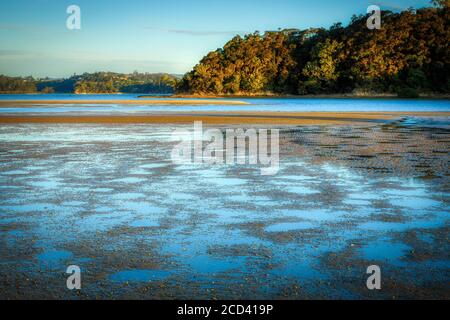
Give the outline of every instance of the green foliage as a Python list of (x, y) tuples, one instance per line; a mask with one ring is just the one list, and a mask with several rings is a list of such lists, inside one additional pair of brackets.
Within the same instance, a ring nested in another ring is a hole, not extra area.
[(406, 98), (410, 99), (419, 98), (419, 93), (416, 89), (407, 87), (406, 87), (398, 90), (398, 97), (402, 98)]
[(38, 90), (36, 90), (35, 80), (31, 77), (24, 78), (16, 77), (11, 77), (0, 75), (0, 93), (34, 93)]
[(41, 92), (44, 93), (53, 93), (55, 92), (54, 88), (50, 87), (46, 87), (42, 89)]
[(282, 92), (287, 90), (290, 75), (295, 65), (292, 55), (293, 46), (289, 43), (289, 31), (283, 32), (268, 32), (263, 35), (256, 33), (248, 35), (244, 38), (237, 36), (227, 43), (224, 48), (210, 53), (183, 78), (178, 87), (179, 91), (188, 92), (198, 94), (206, 93), (221, 94), (230, 94), (270, 92)]
[(438, 7), (449, 7), (450, 5), (450, 0), (431, 0), (430, 2), (434, 5)]
[(159, 74), (141, 73), (135, 72), (131, 74), (123, 74), (108, 72), (100, 72), (91, 74), (87, 73), (80, 75), (75, 75), (67, 79), (44, 79), (36, 80), (31, 77), (25, 78), (13, 78), (0, 75), (0, 93), (30, 93), (38, 91), (44, 93), (75, 93), (79, 94), (88, 93), (116, 93), (120, 92), (127, 93), (172, 93), (177, 83), (178, 78), (172, 75), (166, 74)]
[(406, 85), (411, 88), (418, 90), (423, 89), (425, 89), (428, 83), (427, 78), (424, 72), (420, 69), (409, 69), (407, 73), (406, 80)]
[(97, 72), (99, 73), (88, 74), (84, 74), (76, 79), (74, 87), (74, 92), (78, 94), (83, 93), (116, 93), (120, 92), (127, 93), (172, 93), (177, 80), (175, 77), (167, 74), (142, 74), (135, 72), (131, 74), (121, 74), (109, 72)]
[(339, 73), (337, 71), (338, 64), (339, 62), (337, 54), (342, 47), (342, 45), (335, 40), (326, 39), (324, 43), (318, 42), (312, 50), (311, 61), (308, 61), (302, 71), (302, 73), (307, 79), (305, 82), (306, 92), (317, 93), (324, 89), (334, 87), (334, 84), (339, 77)]
[(426, 8), (395, 13), (384, 11), (382, 29), (378, 30), (368, 30), (366, 26), (367, 16), (354, 16), (348, 26), (344, 27), (340, 24), (333, 25), (330, 29), (286, 30), (271, 32), (250, 34), (244, 37), (237, 36), (231, 40), (222, 48), (208, 54), (180, 82), (177, 88), (178, 92), (197, 94), (260, 94), (269, 93), (292, 94), (341, 93), (359, 92), (370, 93), (396, 93), (402, 88), (407, 87), (420, 91), (447, 92), (450, 79), (450, 55), (448, 43), (450, 36), (449, 22), (450, 18), (448, 5), (440, 8)]

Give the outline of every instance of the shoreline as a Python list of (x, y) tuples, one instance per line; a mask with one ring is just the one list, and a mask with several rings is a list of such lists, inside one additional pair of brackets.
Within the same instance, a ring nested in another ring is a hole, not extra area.
[[(417, 98), (408, 98), (400, 97), (396, 94), (391, 94), (387, 93), (381, 94), (374, 94), (362, 95), (347, 93), (349, 94), (326, 94), (304, 95), (299, 95), (255, 94), (242, 95), (238, 94), (234, 95), (208, 95), (186, 94), (175, 94), (170, 97), (175, 98), (193, 98), (202, 99), (200, 98), (209, 99), (222, 99), (226, 98), (233, 99), (300, 99), (378, 99), (413, 100), (450, 100), (450, 94), (422, 94)], [(146, 96), (145, 97), (151, 97), (150, 95)]]
[(168, 113), (160, 112), (159, 113), (145, 114), (140, 115), (132, 114), (113, 115), (113, 114), (102, 115), (70, 114), (62, 115), (13, 114), (0, 116), (0, 124), (35, 123), (83, 123), (106, 124), (136, 124), (140, 123), (169, 124), (188, 124), (197, 121), (201, 121), (206, 124), (219, 124), (228, 125), (232, 124), (277, 125), (312, 125), (345, 124), (374, 124), (385, 123), (408, 116), (437, 117), (450, 117), (450, 112), (349, 112), (345, 113), (335, 112), (224, 112), (172, 112)]
[(7, 105), (8, 107), (38, 105), (52, 105), (69, 104), (80, 105), (93, 104), (97, 105), (110, 104), (139, 105), (249, 105), (248, 102), (232, 100), (175, 100), (171, 99), (163, 100), (164, 99), (156, 100), (131, 100), (126, 100), (0, 100), (0, 107)]
[[(450, 94), (426, 93), (420, 94), (418, 98), (411, 98), (399, 97), (398, 94), (392, 93), (368, 94), (367, 95), (361, 94), (346, 93), (340, 94), (313, 94), (303, 95), (281, 94), (266, 94), (262, 93), (256, 94), (227, 94), (223, 95), (205, 94), (189, 94), (175, 93), (173, 94), (138, 94), (136, 98), (137, 100), (141, 99), (144, 101), (149, 98), (158, 99), (231, 99), (388, 99), (411, 100), (450, 100)], [(62, 97), (66, 95), (76, 95), (81, 97), (85, 97), (91, 95), (108, 95), (115, 96), (126, 95), (130, 93), (92, 93), (86, 94), (64, 93), (51, 93), (51, 94), (36, 92), (38, 93), (9, 93), (1, 92), (0, 96), (5, 95), (38, 95), (44, 97), (47, 95), (61, 95)], [(0, 100), (0, 104), (3, 101), (28, 101), (26, 100)], [(66, 100), (60, 99), (57, 101), (64, 101)], [(45, 102), (49, 100), (41, 99)], [(135, 101), (133, 100), (123, 100), (126, 101)]]

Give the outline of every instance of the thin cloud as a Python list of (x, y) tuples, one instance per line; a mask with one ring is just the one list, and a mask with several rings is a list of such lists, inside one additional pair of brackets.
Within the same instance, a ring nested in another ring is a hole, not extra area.
[(46, 55), (45, 53), (31, 51), (25, 50), (16, 50), (0, 49), (0, 58), (5, 59), (20, 59), (29, 58), (42, 57)]
[(151, 60), (139, 58), (134, 59), (130, 58), (113, 56), (105, 57), (104, 53), (100, 52), (87, 52), (83, 51), (61, 52), (45, 52), (22, 50), (18, 50), (0, 49), (0, 58), (24, 59), (25, 58), (38, 58), (55, 59), (64, 60), (79, 61), (102, 62), (111, 62), (134, 63), (153, 63), (158, 64), (171, 63), (170, 61), (156, 60)]
[(181, 29), (172, 29), (150, 28), (146, 28), (146, 29), (176, 34), (180, 34), (194, 36), (215, 36), (228, 35), (245, 34), (249, 32), (240, 30), (223, 31), (212, 30), (202, 31), (193, 30)]
[(40, 31), (38, 32), (45, 30), (50, 29), (50, 26), (46, 25), (36, 25), (26, 24), (6, 23), (0, 23), (0, 30), (17, 31), (24, 31), (28, 32), (33, 31)]
[(14, 24), (0, 23), (0, 30), (7, 30), (11, 31), (16, 30), (27, 30), (28, 28), (28, 27), (24, 25)]
[(27, 55), (31, 53), (32, 52), (27, 51), (17, 50), (5, 50), (1, 49), (0, 52), (0, 56), (19, 55)]

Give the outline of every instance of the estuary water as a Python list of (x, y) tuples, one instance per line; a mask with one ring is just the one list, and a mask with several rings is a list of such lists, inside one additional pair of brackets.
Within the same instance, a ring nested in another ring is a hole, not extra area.
[[(123, 105), (117, 104), (97, 105), (93, 104), (79, 105), (70, 104), (70, 100), (140, 100), (137, 95), (130, 94), (110, 95), (84, 95), (62, 94), (50, 94), (46, 95), (0, 95), (0, 100), (66, 100), (60, 105), (50, 105), (38, 104), (31, 107), (11, 107), (5, 106), (0, 108), (0, 113), (25, 113), (29, 112), (38, 113), (119, 113), (140, 113), (186, 111), (247, 111), (288, 112), (394, 112), (419, 112), (423, 111), (434, 112), (450, 112), (450, 100), (426, 99), (350, 99), (288, 98), (282, 99), (278, 98), (232, 99), (247, 102), (248, 105), (160, 105), (147, 106), (143, 105)], [(149, 98), (153, 100), (160, 100), (163, 104), (166, 99), (175, 99), (165, 96)], [(201, 99), (181, 99), (185, 100), (203, 100)]]

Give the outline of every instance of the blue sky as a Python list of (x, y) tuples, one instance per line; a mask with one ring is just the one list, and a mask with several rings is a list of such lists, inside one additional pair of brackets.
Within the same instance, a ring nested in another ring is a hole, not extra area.
[[(365, 13), (369, 4), (378, 4), (381, 8), (396, 11), (408, 8), (429, 6), (429, 0), (386, 0), (378, 1), (356, 0), (209, 0), (108, 0), (27, 0), (0, 1), (0, 74), (16, 76), (32, 75), (36, 77), (65, 77), (75, 73), (102, 71), (129, 72), (157, 72), (184, 73), (190, 70), (205, 54), (222, 46), (236, 34), (287, 28), (329, 27), (335, 22), (347, 23), (352, 15)], [(81, 8), (81, 30), (67, 30), (66, 25), (66, 8), (73, 3)]]

